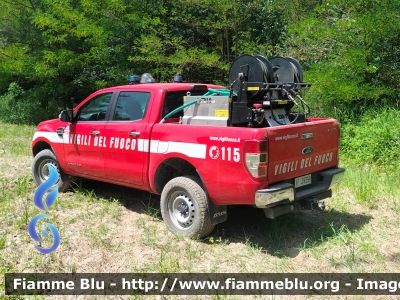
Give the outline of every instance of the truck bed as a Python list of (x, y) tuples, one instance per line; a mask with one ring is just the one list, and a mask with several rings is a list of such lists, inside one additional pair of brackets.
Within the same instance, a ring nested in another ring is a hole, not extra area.
[[(336, 119), (310, 119), (309, 122), (276, 127), (261, 128), (221, 127), (170, 123), (154, 124), (152, 132), (152, 139), (150, 143), (150, 166), (149, 173), (154, 174), (156, 167), (165, 160), (176, 157), (183, 159), (189, 158), (191, 163), (200, 175), (209, 193), (211, 200), (216, 204), (255, 204), (255, 195), (258, 190), (264, 190), (276, 183), (286, 183), (295, 184), (295, 179), (306, 175), (338, 167), (338, 149), (339, 129)], [(267, 140), (268, 147), (267, 176), (261, 180), (253, 179), (247, 170), (244, 155), (246, 140)], [(298, 184), (313, 185), (317, 179), (313, 174), (311, 182), (307, 182), (307, 178)], [(232, 182), (236, 183), (232, 189)]]

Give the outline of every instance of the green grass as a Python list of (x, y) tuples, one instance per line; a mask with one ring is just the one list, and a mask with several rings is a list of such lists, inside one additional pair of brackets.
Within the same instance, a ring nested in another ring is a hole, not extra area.
[[(0, 236), (0, 275), (9, 272), (157, 272), (165, 273), (172, 272), (315, 272), (400, 272), (400, 267), (392, 262), (400, 258), (398, 238), (400, 234), (399, 199), (400, 192), (398, 182), (400, 171), (371, 164), (358, 164), (341, 154), (341, 164), (347, 169), (344, 179), (333, 191), (334, 196), (326, 201), (327, 208), (325, 212), (299, 212), (285, 215), (272, 220), (267, 220), (261, 210), (245, 206), (228, 207), (228, 220), (220, 225), (205, 239), (194, 240), (172, 235), (166, 228), (161, 218), (159, 203), (159, 197), (145, 192), (89, 180), (77, 180), (73, 191), (59, 194), (56, 205), (47, 213), (53, 217), (50, 222), (58, 228), (61, 236), (61, 246), (51, 255), (42, 255), (34, 249), (35, 243), (27, 233), (27, 224), (39, 211), (33, 204), (33, 194), (36, 188), (30, 176), (30, 144), (33, 128), (28, 126), (6, 125), (0, 123), (1, 145), (7, 145), (0, 161), (0, 225), (2, 229)], [(18, 140), (18, 145), (9, 142), (22, 132), (25, 137)], [(10, 146), (19, 148), (11, 151)]]
[(372, 108), (367, 111), (357, 119), (353, 120), (348, 120), (342, 127), (342, 152), (347, 159), (357, 164), (362, 164), (367, 163), (371, 165), (376, 165), (391, 166), (393, 170), (397, 170), (400, 165), (400, 110), (385, 107), (380, 109)]
[(14, 155), (18, 156), (23, 155), (31, 155), (30, 147), (26, 147), (32, 139), (34, 133), (35, 127), (30, 125), (14, 125), (0, 122), (0, 155)]
[(389, 206), (393, 209), (398, 212), (399, 206), (398, 196), (400, 192), (399, 178), (400, 174), (400, 169), (387, 168), (380, 166), (367, 164), (359, 165), (346, 163), (342, 163), (346, 168), (346, 173), (343, 181), (340, 185), (351, 190), (356, 200), (360, 203), (371, 207), (372, 208), (379, 206)]

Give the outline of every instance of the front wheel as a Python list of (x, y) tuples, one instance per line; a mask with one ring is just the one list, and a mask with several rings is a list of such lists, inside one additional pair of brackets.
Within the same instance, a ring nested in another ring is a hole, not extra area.
[(57, 183), (59, 192), (65, 192), (70, 186), (70, 180), (68, 180), (68, 176), (63, 173), (59, 166), (58, 161), (54, 153), (50, 149), (46, 149), (39, 152), (34, 158), (32, 165), (32, 176), (37, 186), (38, 186), (44, 182), (49, 178), (49, 170), (47, 164), (50, 164), (55, 167), (55, 168), (59, 174), (59, 179)]
[(180, 234), (187, 237), (200, 238), (209, 234), (214, 228), (209, 215), (207, 198), (205, 193), (198, 178), (193, 176), (181, 176), (173, 179), (167, 183), (162, 192), (161, 197), (161, 211), (163, 219), (170, 231), (175, 234)]

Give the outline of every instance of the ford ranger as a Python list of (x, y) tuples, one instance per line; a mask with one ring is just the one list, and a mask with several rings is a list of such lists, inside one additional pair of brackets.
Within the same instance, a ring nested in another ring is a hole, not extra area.
[(32, 143), (33, 162), (32, 172), (35, 183), (39, 185), (46, 181), (49, 175), (48, 164), (54, 165), (59, 173), (58, 190), (63, 191), (69, 188), (71, 182), (78, 177), (87, 178), (148, 191), (160, 195), (160, 206), (163, 219), (171, 232), (191, 237), (204, 237), (212, 231), (215, 225), (227, 219), (227, 205), (251, 205), (264, 210), (266, 217), (273, 218), (297, 209), (324, 209), (323, 199), (332, 197), (332, 186), (342, 179), (345, 170), (338, 166), (340, 130), (336, 119), (308, 117), (309, 109), (302, 96), (302, 90), (310, 88), (312, 84), (303, 82), (302, 70), (298, 61), (290, 57), (276, 57), (268, 59), (260, 55), (244, 55), (237, 58), (231, 66), (229, 77), (229, 88), (211, 84), (175, 82), (171, 83), (156, 83), (147, 73), (142, 83), (134, 82), (127, 85), (111, 87), (94, 92), (73, 109), (61, 111), (59, 118), (42, 122), (37, 126)]

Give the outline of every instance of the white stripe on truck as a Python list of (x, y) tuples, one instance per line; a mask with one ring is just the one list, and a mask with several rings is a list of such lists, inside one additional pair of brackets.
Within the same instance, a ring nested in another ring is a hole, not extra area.
[(163, 154), (172, 153), (179, 153), (188, 156), (188, 157), (206, 159), (206, 151), (207, 145), (203, 144), (187, 143), (182, 142), (162, 141), (152, 140), (150, 144), (150, 152), (153, 153)]
[[(159, 154), (179, 153), (192, 158), (206, 159), (206, 153), (207, 145), (203, 144), (181, 142), (165, 141), (154, 140), (150, 141), (146, 139), (137, 139), (137, 148), (139, 152), (147, 152)], [(64, 138), (60, 138), (55, 132), (35, 132), (33, 139), (34, 140), (40, 137), (45, 138), (51, 143), (62, 143), (69, 144), (69, 134), (64, 132)]]
[(58, 136), (57, 133), (53, 132), (35, 132), (34, 137), (33, 135), (33, 140), (34, 140), (40, 137), (46, 138), (48, 140), (53, 143), (63, 143), (63, 139)]

